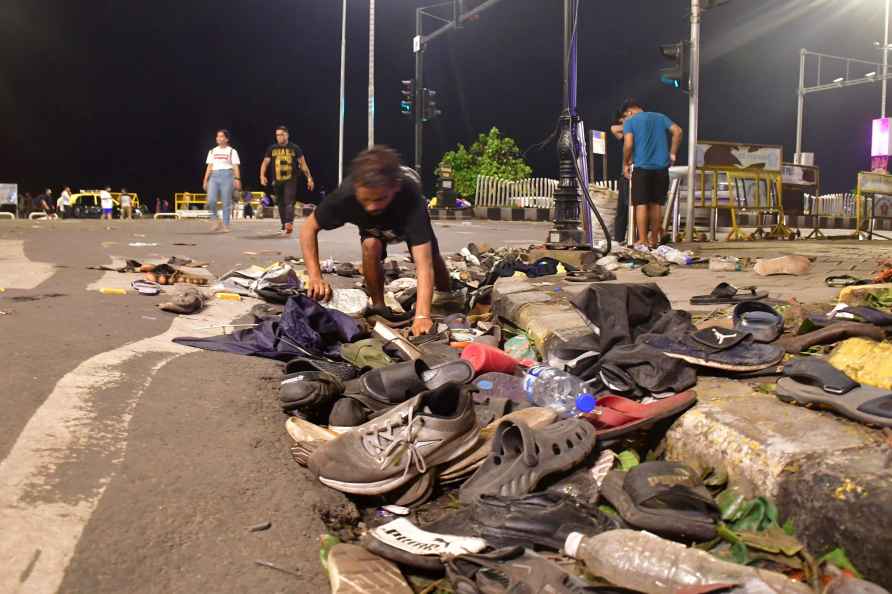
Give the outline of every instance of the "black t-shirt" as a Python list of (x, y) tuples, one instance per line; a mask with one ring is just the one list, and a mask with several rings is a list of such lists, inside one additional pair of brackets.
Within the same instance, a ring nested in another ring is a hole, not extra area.
[(400, 189), (389, 206), (381, 214), (373, 216), (368, 214), (356, 198), (352, 179), (348, 177), (337, 190), (327, 196), (315, 209), (315, 217), (321, 228), (328, 230), (338, 228), (348, 223), (354, 224), (359, 228), (361, 237), (375, 237), (387, 244), (405, 241), (410, 247), (432, 242), (434, 237), (427, 206), (418, 183), (410, 174), (404, 174)]
[(282, 182), (291, 180), (296, 178), (299, 173), (299, 160), (304, 154), (301, 148), (293, 143), (289, 142), (284, 145), (276, 144), (271, 145), (266, 151), (265, 158), (270, 158), (272, 161), (273, 180)]

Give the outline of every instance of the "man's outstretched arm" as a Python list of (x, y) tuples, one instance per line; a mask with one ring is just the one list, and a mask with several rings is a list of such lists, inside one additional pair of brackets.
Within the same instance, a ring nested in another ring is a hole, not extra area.
[(309, 278), (308, 294), (311, 298), (322, 301), (326, 301), (331, 298), (332, 290), (330, 284), (324, 281), (319, 260), (318, 245), (318, 234), (321, 229), (317, 221), (314, 212), (306, 220), (301, 228), (299, 241), (301, 246), (302, 254)]
[(417, 287), (416, 312), (412, 327), (412, 334), (416, 336), (429, 333), (433, 327), (433, 322), (431, 318), (431, 311), (434, 288), (434, 275), (432, 241), (411, 247), (412, 256), (416, 266)]

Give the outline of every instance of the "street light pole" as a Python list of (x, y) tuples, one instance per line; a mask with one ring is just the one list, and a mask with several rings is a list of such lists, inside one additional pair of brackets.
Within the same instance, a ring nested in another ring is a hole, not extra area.
[(375, 4), (375, 0), (369, 0), (369, 46), (368, 91), (368, 147), (374, 146), (374, 126), (375, 104)]
[(886, 0), (885, 7), (884, 35), (883, 56), (883, 76), (882, 87), (881, 110), (881, 117), (885, 119), (886, 115), (887, 81), (888, 71), (889, 30), (890, 8), (890, 0)]
[(345, 101), (346, 45), (347, 0), (342, 0), (341, 44), (340, 80), (339, 117), (339, 147), (338, 170), (338, 183), (342, 183), (344, 168), (344, 138), (345, 116)]
[(423, 32), (423, 10), (419, 8), (416, 12), (416, 36), (413, 42), (415, 55), (415, 87), (414, 110), (414, 134), (415, 170), (421, 177), (422, 173), (423, 129), (423, 107), (424, 91), (423, 68), (423, 55), (425, 44)]
[(701, 7), (700, 0), (691, 0), (691, 36), (690, 51), (691, 57), (690, 80), (689, 111), (688, 171), (688, 193), (686, 209), (686, 227), (685, 240), (689, 242), (693, 241), (694, 235), (694, 212), (696, 173), (696, 163), (698, 132), (700, 61), (700, 35)]
[(800, 54), (800, 68), (798, 94), (797, 117), (796, 142), (796, 147), (794, 157), (794, 162), (801, 164), (802, 142), (804, 118), (805, 82), (805, 71), (807, 50), (803, 48)]
[(552, 249), (574, 249), (582, 247), (584, 242), (583, 232), (579, 227), (580, 210), (579, 199), (579, 192), (573, 146), (578, 118), (573, 111), (573, 99), (571, 95), (575, 78), (575, 63), (572, 59), (573, 30), (575, 21), (574, 0), (564, 0), (563, 39), (563, 71), (562, 90), (563, 108), (560, 118), (557, 148), (559, 167), (559, 183), (554, 192), (554, 225), (548, 234), (546, 246)]

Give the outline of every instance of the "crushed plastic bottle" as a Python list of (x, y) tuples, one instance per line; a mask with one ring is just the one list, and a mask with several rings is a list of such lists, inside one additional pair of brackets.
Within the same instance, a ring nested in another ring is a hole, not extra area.
[(661, 245), (655, 249), (655, 254), (670, 262), (680, 265), (686, 266), (691, 264), (693, 260), (692, 255), (688, 252), (683, 252), (668, 245)]
[(683, 587), (722, 583), (739, 584), (756, 581), (762, 582), (776, 594), (813, 594), (812, 589), (806, 584), (794, 581), (779, 573), (736, 564), (719, 559), (704, 551), (687, 547), (646, 532), (622, 529), (609, 531), (592, 537), (587, 537), (580, 533), (572, 533), (567, 537), (564, 548), (566, 555), (583, 561), (590, 572), (618, 586), (650, 594), (663, 594)]
[(550, 408), (554, 410), (562, 417), (572, 417), (595, 410), (596, 398), (586, 387), (586, 383), (571, 374), (550, 366), (540, 365), (529, 368), (524, 378), (524, 388), (528, 400), (537, 406)]

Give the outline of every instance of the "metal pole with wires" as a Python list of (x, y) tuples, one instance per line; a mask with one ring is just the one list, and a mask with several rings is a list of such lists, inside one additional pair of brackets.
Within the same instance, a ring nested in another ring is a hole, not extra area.
[(886, 118), (887, 88), (888, 66), (889, 34), (890, 4), (890, 0), (886, 0), (885, 7), (884, 35), (883, 56), (883, 68), (882, 72), (883, 76), (882, 85), (881, 112), (881, 117)]
[(580, 206), (578, 192), (579, 188), (573, 147), (575, 128), (577, 120), (572, 110), (574, 101), (572, 95), (574, 91), (571, 56), (575, 19), (574, 0), (564, 0), (563, 37), (563, 75), (562, 79), (563, 109), (560, 118), (557, 146), (559, 165), (559, 183), (554, 193), (554, 226), (549, 232), (547, 242), (548, 248), (559, 249), (572, 249), (580, 247), (583, 242), (583, 234), (579, 227)]
[(375, 4), (375, 0), (369, 0), (369, 46), (368, 57), (369, 61), (368, 74), (368, 147), (374, 146), (374, 128), (375, 106)]
[(345, 117), (345, 95), (346, 61), (346, 34), (347, 12), (347, 0), (342, 0), (341, 39), (340, 83), (339, 108), (339, 146), (338, 169), (338, 181), (339, 185), (343, 181), (344, 165), (344, 139)]
[(700, 32), (701, 10), (700, 0), (691, 0), (691, 40), (690, 53), (691, 57), (690, 72), (689, 117), (688, 162), (688, 192), (686, 208), (686, 226), (685, 239), (688, 243), (694, 240), (694, 211), (696, 176), (696, 160), (698, 135), (699, 101), (700, 55)]

